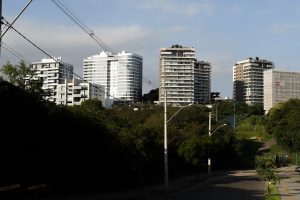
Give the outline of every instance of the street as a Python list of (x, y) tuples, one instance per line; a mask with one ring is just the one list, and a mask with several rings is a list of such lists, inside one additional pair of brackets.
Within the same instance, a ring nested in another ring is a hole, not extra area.
[(248, 170), (246, 171), (241, 171), (233, 172), (227, 175), (213, 177), (210, 179), (191, 188), (179, 192), (158, 197), (150, 198), (146, 198), (149, 200), (165, 200), (169, 199), (176, 200), (184, 200), (182, 199), (191, 200), (218, 200), (222, 199), (239, 200), (264, 200), (264, 191), (265, 185), (264, 181), (260, 180), (257, 176), (254, 170)]

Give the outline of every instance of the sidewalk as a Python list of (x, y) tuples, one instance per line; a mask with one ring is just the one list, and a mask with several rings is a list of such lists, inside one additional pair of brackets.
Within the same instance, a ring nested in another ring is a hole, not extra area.
[(299, 172), (295, 172), (295, 165), (290, 165), (288, 166), (279, 168), (277, 171), (279, 175), (280, 179), (280, 181), (277, 186), (280, 194), (281, 200), (293, 200), (300, 199), (300, 179)]

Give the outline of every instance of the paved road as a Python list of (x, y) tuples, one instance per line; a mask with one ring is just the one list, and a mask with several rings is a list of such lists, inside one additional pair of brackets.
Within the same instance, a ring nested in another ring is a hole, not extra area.
[(277, 170), (279, 175), (280, 181), (280, 182), (278, 185), (279, 192), (281, 197), (281, 200), (300, 200), (300, 177), (299, 172), (294, 172), (295, 166), (289, 166), (287, 167), (283, 167)]
[(175, 200), (211, 200), (227, 199), (234, 200), (264, 200), (264, 193), (265, 183), (258, 178), (254, 170), (250, 170), (248, 171), (243, 171), (230, 173), (230, 174), (212, 178), (191, 188), (179, 192), (158, 197), (148, 198), (148, 200), (166, 200), (170, 199)]

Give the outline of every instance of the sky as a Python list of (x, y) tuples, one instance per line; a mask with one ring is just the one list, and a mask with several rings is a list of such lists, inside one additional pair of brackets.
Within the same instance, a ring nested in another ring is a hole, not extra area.
[[(300, 1), (294, 0), (147, 0), (60, 0), (72, 8), (75, 14), (107, 45), (115, 52), (126, 50), (143, 56), (143, 93), (147, 93), (152, 89), (159, 88), (159, 54), (160, 48), (170, 47), (175, 44), (196, 48), (196, 59), (210, 62), (212, 66), (212, 91), (219, 92), (222, 97), (232, 97), (232, 66), (237, 62), (252, 57), (273, 61), (277, 70), (292, 71), (299, 71), (300, 58), (299, 54), (300, 46)], [(75, 72), (82, 75), (83, 58), (100, 53), (103, 49), (96, 43), (60, 10), (55, 5), (51, 0), (34, 0), (13, 26), (52, 56), (62, 57), (63, 61), (73, 64)], [(46, 56), (10, 29), (3, 38), (3, 42), (11, 48), (15, 50), (31, 62), (37, 62)], [(3, 0), (2, 14), (8, 21), (12, 22), (29, 0)], [(1, 66), (8, 61), (14, 64), (18, 63), (19, 59), (2, 48), (0, 62)]]

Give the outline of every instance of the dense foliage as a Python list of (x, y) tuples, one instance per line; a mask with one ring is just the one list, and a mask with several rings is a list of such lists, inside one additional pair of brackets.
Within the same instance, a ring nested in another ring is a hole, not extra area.
[[(87, 100), (80, 106), (69, 107), (57, 106), (46, 101), (41, 101), (41, 96), (35, 93), (13, 85), (1, 79), (0, 84), (0, 109), (2, 114), (1, 141), (0, 147), (1, 165), (0, 186), (20, 183), (23, 187), (43, 183), (55, 191), (68, 191), (107, 190), (147, 184), (162, 181), (164, 172), (163, 143), (163, 108), (158, 106), (136, 111), (131, 107), (119, 107), (109, 110), (102, 109), (101, 102), (94, 100)], [(208, 109), (204, 106), (192, 106), (181, 110), (168, 124), (169, 169), (170, 179), (187, 174), (205, 172), (209, 152), (212, 161), (213, 170), (220, 169), (230, 169), (244, 167), (243, 150), (247, 151), (247, 144), (236, 139), (231, 128), (226, 126), (219, 129), (212, 137), (208, 137)], [(168, 108), (168, 117), (172, 116), (179, 108)], [(216, 129), (220, 124), (213, 121), (212, 130)]]
[(284, 103), (279, 104), (270, 110), (267, 116), (266, 121), (266, 128), (267, 132), (275, 136), (277, 143), (293, 151), (300, 151), (300, 124), (298, 119), (300, 119), (300, 99), (291, 99)]

